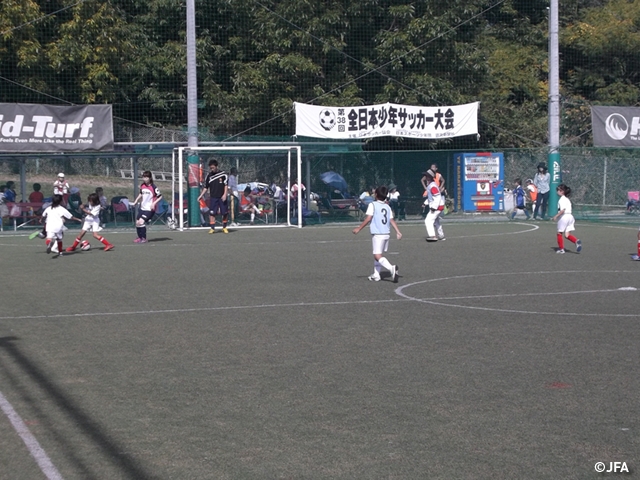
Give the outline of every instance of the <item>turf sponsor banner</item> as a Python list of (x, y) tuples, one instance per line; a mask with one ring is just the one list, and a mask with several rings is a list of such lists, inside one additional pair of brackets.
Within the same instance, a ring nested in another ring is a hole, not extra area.
[(462, 105), (432, 107), (403, 105), (390, 103), (366, 106), (337, 107), (309, 105), (295, 102), (296, 122), (296, 135), (318, 138), (337, 139), (356, 139), (389, 136), (431, 139), (439, 139), (478, 134), (477, 121), (479, 102)]
[(640, 147), (640, 108), (636, 107), (592, 106), (591, 111), (594, 147)]
[(56, 152), (79, 151), (113, 151), (112, 105), (57, 106), (36, 104), (16, 104), (0, 103), (0, 151), (9, 152)]

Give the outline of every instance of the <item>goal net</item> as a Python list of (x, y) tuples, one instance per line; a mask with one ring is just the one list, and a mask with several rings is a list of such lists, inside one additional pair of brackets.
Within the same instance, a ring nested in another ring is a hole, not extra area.
[[(240, 225), (256, 224), (267, 227), (302, 226), (302, 195), (297, 195), (301, 184), (301, 146), (278, 146), (256, 145), (254, 146), (216, 146), (180, 147), (174, 150), (173, 161), (173, 178), (183, 180), (173, 182), (172, 192), (173, 204), (173, 219), (180, 230), (184, 229), (189, 223), (193, 226), (209, 222), (207, 211), (200, 211), (201, 222), (194, 222), (188, 210), (194, 208), (200, 210), (200, 206), (190, 197), (188, 192), (197, 187), (199, 192), (202, 188), (202, 184), (209, 170), (208, 164), (210, 160), (217, 160), (219, 169), (229, 174), (233, 168), (237, 171), (238, 190), (234, 192), (229, 191), (228, 203), (229, 209), (228, 223)], [(251, 200), (256, 208), (242, 208), (240, 203), (247, 203), (247, 199), (242, 200), (243, 192), (248, 187), (251, 191)], [(189, 157), (197, 157), (197, 163), (188, 162)]]

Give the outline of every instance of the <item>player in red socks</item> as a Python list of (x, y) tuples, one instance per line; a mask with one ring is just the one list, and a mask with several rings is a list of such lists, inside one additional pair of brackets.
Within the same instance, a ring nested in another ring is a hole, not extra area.
[(557, 188), (557, 192), (559, 196), (558, 207), (558, 212), (552, 219), (553, 221), (557, 221), (557, 235), (558, 249), (556, 253), (561, 254), (565, 254), (563, 234), (565, 237), (576, 245), (576, 252), (580, 253), (582, 249), (582, 242), (569, 232), (575, 231), (575, 220), (572, 214), (572, 204), (568, 197), (570, 196), (571, 190), (569, 187), (564, 184), (560, 184)]
[(72, 246), (66, 249), (67, 252), (73, 252), (81, 242), (83, 237), (87, 231), (92, 231), (93, 237), (105, 245), (104, 251), (109, 251), (115, 247), (104, 238), (97, 233), (103, 229), (100, 225), (100, 217), (101, 205), (99, 195), (96, 193), (91, 193), (88, 197), (88, 204), (80, 207), (80, 208), (86, 215), (81, 232), (75, 240)]

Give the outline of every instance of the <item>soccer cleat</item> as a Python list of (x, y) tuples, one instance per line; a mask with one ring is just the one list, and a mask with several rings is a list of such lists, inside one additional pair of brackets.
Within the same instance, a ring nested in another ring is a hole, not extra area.
[(115, 245), (109, 244), (105, 246), (104, 249), (105, 252), (113, 249)]
[(438, 240), (438, 238), (436, 237), (427, 237), (426, 240), (428, 242), (437, 242)]
[(51, 242), (47, 245), (46, 252), (48, 254), (50, 254), (52, 250), (53, 246), (53, 243), (55, 242)]
[(74, 252), (75, 250), (75, 248), (73, 247), (68, 247), (67, 249), (66, 247), (66, 252)]
[(634, 261), (640, 261), (640, 255), (633, 255), (632, 254), (631, 259)]
[(398, 283), (398, 269), (397, 265), (393, 265), (392, 268), (391, 272), (392, 278), (393, 283)]
[(142, 241), (143, 239), (139, 237), (137, 238), (132, 242), (137, 243), (142, 243)]
[(208, 233), (210, 234), (214, 234), (215, 233), (215, 229), (211, 228), (210, 229)]
[(559, 249), (555, 252), (558, 254), (564, 254), (565, 252), (565, 250), (563, 249)]
[(578, 239), (576, 242), (576, 250), (578, 253), (581, 252), (582, 248), (582, 245), (581, 240)]
[(382, 279), (381, 278), (379, 274), (373, 274), (368, 277), (369, 282), (370, 281), (378, 282)]
[(444, 241), (447, 239), (444, 237), (438, 237), (438, 241)]
[(229, 232), (227, 228), (225, 226), (222, 230), (223, 233), (228, 234)]
[(148, 243), (148, 240), (145, 238), (141, 238), (140, 242), (138, 243)]

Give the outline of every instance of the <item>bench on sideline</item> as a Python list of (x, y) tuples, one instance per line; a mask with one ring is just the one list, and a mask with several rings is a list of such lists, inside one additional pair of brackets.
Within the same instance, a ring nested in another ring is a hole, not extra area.
[[(27, 226), (38, 226), (38, 221), (41, 216), (43, 203), (37, 202), (18, 202), (16, 203), (7, 203), (6, 205), (9, 211), (8, 217), (13, 220), (13, 228), (15, 232), (19, 228)], [(3, 219), (0, 223), (0, 231), (3, 231), (4, 227), (4, 223)], [(18, 207), (19, 211), (17, 215), (12, 214), (16, 207)]]
[(321, 203), (318, 204), (319, 209), (319, 213), (337, 216), (354, 216), (356, 219), (361, 220), (363, 216), (363, 212), (360, 208), (358, 199), (330, 199), (331, 210), (327, 208)]
[[(153, 181), (166, 181), (168, 182), (173, 181), (174, 177), (172, 172), (154, 171), (150, 171), (153, 175)], [(129, 179), (133, 180), (133, 174), (134, 176), (133, 170), (121, 169), (120, 171), (122, 179)], [(141, 169), (138, 173), (138, 177), (142, 178), (143, 171)]]

